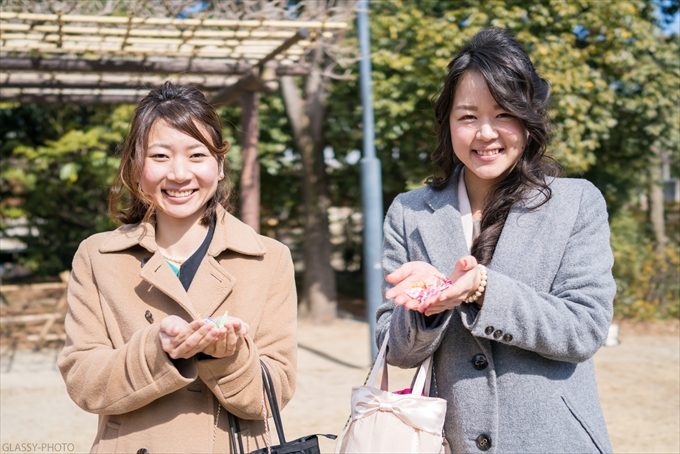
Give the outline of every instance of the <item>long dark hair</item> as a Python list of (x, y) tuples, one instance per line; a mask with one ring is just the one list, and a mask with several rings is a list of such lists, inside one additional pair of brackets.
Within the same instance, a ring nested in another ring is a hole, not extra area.
[(490, 194), (482, 215), (480, 234), (472, 245), (472, 253), (480, 263), (488, 264), (491, 260), (503, 227), (512, 206), (528, 198), (530, 190), (535, 189), (542, 195), (531, 208), (535, 209), (547, 202), (552, 194), (545, 177), (559, 174), (559, 168), (554, 161), (544, 154), (549, 140), (549, 124), (547, 109), (550, 92), (548, 83), (538, 75), (526, 52), (508, 31), (496, 28), (489, 28), (478, 32), (448, 65), (448, 74), (441, 92), (435, 102), (438, 143), (431, 157), (435, 168), (435, 174), (426, 181), (434, 189), (440, 190), (447, 186), (456, 168), (463, 165), (455, 155), (452, 145), (449, 121), (456, 88), (463, 74), (469, 71), (477, 71), (484, 77), (491, 95), (500, 106), (518, 119), (528, 133), (527, 144), (516, 165)]
[[(222, 168), (230, 145), (223, 140), (221, 120), (200, 90), (192, 86), (180, 86), (167, 81), (160, 87), (152, 90), (141, 100), (135, 111), (130, 128), (121, 150), (121, 160), (118, 173), (110, 191), (109, 200), (109, 213), (114, 220), (127, 224), (137, 223), (150, 220), (156, 210), (154, 204), (140, 189), (139, 184), (147, 146), (148, 135), (153, 124), (162, 118), (169, 126), (190, 136), (204, 144)], [(230, 191), (229, 179), (225, 169), (225, 178), (218, 182), (216, 192), (208, 202), (201, 221), (205, 226), (215, 221), (217, 204), (227, 208)], [(209, 141), (196, 125), (201, 124), (209, 134)]]

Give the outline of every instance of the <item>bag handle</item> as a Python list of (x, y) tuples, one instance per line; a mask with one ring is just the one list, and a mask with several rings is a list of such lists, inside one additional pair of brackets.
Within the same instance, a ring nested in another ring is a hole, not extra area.
[(419, 396), (422, 395), (429, 396), (431, 382), (432, 370), (432, 356), (428, 356), (420, 365), (412, 389), (412, 393)]
[(265, 391), (269, 403), (280, 444), (282, 444), (286, 442), (284, 434), (283, 426), (275, 390), (272, 379), (267, 367), (263, 361), (260, 362), (262, 373), (262, 378)]
[[(260, 361), (263, 386), (271, 411), (280, 445), (286, 442), (285, 438), (280, 410), (277, 402), (275, 389), (271, 377), (270, 373), (264, 361)], [(230, 412), (227, 411), (229, 426), (229, 435), (232, 448), (235, 454), (244, 454), (245, 452), (241, 435), (239, 419)], [(264, 418), (267, 418), (266, 413)]]
[(379, 351), (374, 362), (365, 385), (376, 388), (377, 377), (382, 368), (383, 371), (382, 378), (381, 389), (387, 390), (387, 373), (386, 354), (389, 337), (389, 331), (387, 331)]
[[(370, 387), (376, 387), (378, 373), (383, 370), (381, 386), (380, 389), (387, 391), (388, 387), (387, 371), (386, 354), (389, 337), (389, 330), (387, 330), (383, 341), (366, 383)], [(412, 389), (412, 393), (416, 395), (424, 395), (429, 396), (432, 379), (432, 356), (430, 355), (420, 364)]]

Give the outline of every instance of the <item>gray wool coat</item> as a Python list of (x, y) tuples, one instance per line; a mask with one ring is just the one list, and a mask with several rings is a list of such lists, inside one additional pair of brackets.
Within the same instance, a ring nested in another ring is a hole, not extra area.
[[(387, 363), (406, 368), (415, 367), (429, 355), (434, 355), (435, 393), (448, 400), (445, 435), (454, 453), (482, 452), (495, 453), (583, 453), (612, 451), (599, 403), (592, 358), (605, 340), (611, 320), (615, 283), (611, 273), (613, 262), (609, 241), (608, 215), (603, 197), (593, 185), (584, 180), (559, 178), (551, 181), (552, 199), (536, 210), (514, 205), (507, 219), (488, 270), (488, 282), (483, 305), (465, 304), (427, 319), (423, 315), (386, 301), (378, 309), (377, 340), (379, 344), (390, 329)], [(447, 275), (451, 272), (457, 259), (468, 254), (458, 207), (457, 178), (455, 174), (446, 190), (437, 191), (427, 187), (399, 195), (389, 209), (384, 225), (384, 270), (387, 275), (407, 261), (427, 261)]]

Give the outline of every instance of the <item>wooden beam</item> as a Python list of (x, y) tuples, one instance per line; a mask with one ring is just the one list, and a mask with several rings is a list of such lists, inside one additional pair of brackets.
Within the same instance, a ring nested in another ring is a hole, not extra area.
[(268, 87), (261, 77), (266, 65), (280, 53), (284, 52), (299, 41), (307, 37), (308, 33), (307, 29), (299, 29), (296, 33), (267, 55), (260, 60), (255, 67), (257, 70), (245, 75), (234, 84), (224, 88), (212, 97), (210, 101), (213, 105), (230, 104), (236, 101), (242, 93), (247, 92), (264, 91), (268, 91)]
[(260, 232), (260, 167), (257, 149), (259, 138), (259, 111), (258, 106), (259, 94), (255, 91), (248, 90), (240, 93), (241, 111), (240, 119), (241, 123), (241, 144), (242, 166), (239, 184), (240, 217), (244, 222), (252, 227), (256, 232)]
[[(121, 59), (107, 58), (92, 60), (69, 58), (62, 58), (18, 57), (0, 54), (0, 70), (5, 71), (73, 72), (126, 73), (160, 74), (179, 73), (195, 74), (242, 75), (250, 72), (251, 66), (242, 62), (227, 62), (214, 59), (172, 59), (162, 60), (119, 58)], [(308, 66), (303, 64), (279, 64), (274, 71), (280, 76), (286, 75), (297, 76), (306, 75), (310, 72)]]
[(46, 104), (56, 103), (65, 104), (137, 104), (146, 94), (136, 95), (120, 95), (98, 94), (24, 94), (6, 95), (0, 90), (0, 101), (25, 103)]
[(20, 13), (0, 11), (0, 19), (42, 22), (55, 22), (60, 21), (64, 23), (74, 22), (81, 23), (100, 23), (125, 25), (129, 24), (136, 25), (147, 25), (176, 26), (182, 28), (189, 26), (204, 27), (215, 27), (222, 28), (227, 27), (257, 29), (271, 28), (275, 29), (280, 28), (296, 29), (302, 27), (326, 30), (345, 30), (349, 25), (344, 22), (312, 21), (284, 20), (244, 20), (222, 19), (181, 19), (150, 17), (102, 16), (84, 15), (72, 15), (68, 14), (62, 15), (52, 14)]
[[(133, 80), (127, 81), (106, 81), (105, 79), (100, 81), (84, 82), (60, 80), (46, 80), (16, 81), (12, 80), (8, 82), (4, 82), (0, 83), (0, 88), (18, 88), (23, 89), (28, 88), (51, 89), (81, 89), (86, 90), (127, 89), (149, 90), (157, 87), (162, 84), (162, 81), (158, 82)], [(204, 91), (215, 91), (224, 88), (224, 84), (206, 83), (191, 81), (180, 81), (175, 82), (188, 85), (192, 85)]]
[(256, 66), (258, 67), (260, 72), (262, 71), (266, 63), (267, 63), (276, 57), (277, 55), (282, 54), (287, 51), (293, 46), (305, 38), (309, 35), (309, 31), (305, 28), (301, 28), (292, 36), (287, 39), (281, 44), (276, 48), (270, 52), (259, 61)]
[(252, 73), (243, 77), (233, 84), (222, 89), (211, 97), (209, 97), (210, 103), (214, 105), (225, 105), (232, 104), (239, 100), (240, 96), (245, 92), (256, 92), (261, 91), (266, 92), (270, 90), (257, 74)]

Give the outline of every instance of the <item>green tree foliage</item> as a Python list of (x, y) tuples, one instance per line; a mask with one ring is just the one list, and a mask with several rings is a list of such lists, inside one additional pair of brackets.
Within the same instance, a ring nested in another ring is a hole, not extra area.
[[(680, 58), (678, 34), (664, 35), (658, 25), (654, 2), (641, 0), (603, 1), (581, 0), (548, 0), (533, 2), (506, 0), (442, 2), (432, 0), (371, 2), (373, 89), (376, 124), (376, 149), (381, 159), (386, 205), (397, 192), (420, 185), (431, 172), (429, 157), (435, 146), (432, 102), (446, 74), (446, 66), (461, 45), (482, 28), (492, 26), (510, 28), (526, 47), (540, 74), (551, 83), (553, 138), (549, 153), (563, 165), (566, 175), (587, 177), (605, 193), (613, 223), (613, 243), (618, 262), (615, 270), (619, 283), (619, 301), (643, 301), (654, 286), (664, 288), (653, 294), (678, 299), (678, 288), (670, 285), (671, 279), (657, 279), (649, 275), (631, 280), (638, 262), (653, 263), (671, 270), (678, 265), (672, 254), (662, 260), (654, 256), (651, 247), (639, 247), (632, 256), (624, 252), (629, 240), (635, 239), (647, 245), (654, 242), (646, 219), (635, 217), (635, 235), (621, 226), (641, 194), (649, 190), (651, 165), (658, 165), (653, 151), (670, 154), (678, 176), (678, 147), (680, 136)], [(342, 103), (353, 95), (358, 99), (358, 83), (336, 85), (329, 124), (331, 141), (336, 151), (361, 149), (360, 106)], [(677, 13), (677, 1), (663, 3), (663, 12)], [(625, 310), (622, 315), (634, 314), (636, 310)], [(678, 314), (665, 309), (658, 314)]]
[[(374, 2), (371, 12), (373, 83), (376, 124), (376, 148), (381, 157), (388, 192), (419, 184), (431, 171), (428, 159), (434, 145), (432, 103), (446, 74), (446, 66), (461, 45), (483, 27), (496, 26), (512, 29), (529, 52), (540, 74), (551, 82), (552, 98), (553, 141), (550, 151), (571, 175), (583, 174), (596, 166), (607, 182), (615, 177), (623, 181), (616, 188), (639, 185), (640, 168), (630, 168), (631, 158), (640, 167), (645, 168), (644, 155), (655, 140), (665, 149), (678, 151), (678, 90), (670, 90), (678, 85), (678, 35), (663, 37), (655, 21), (653, 3), (641, 1), (600, 2), (555, 0), (539, 2), (495, 0), (483, 2), (418, 1)], [(347, 149), (360, 148), (360, 136), (347, 134), (360, 120), (360, 108), (357, 104), (348, 115), (346, 108), (333, 109), (332, 114), (342, 117), (329, 122), (340, 147)], [(357, 90), (357, 84), (337, 85), (335, 104)], [(629, 200), (626, 192), (620, 199)]]
[(0, 110), (3, 142), (3, 164), (1, 173), (3, 200), (0, 210), (3, 219), (22, 218), (39, 234), (29, 234), (20, 238), (28, 247), (21, 259), (24, 265), (42, 275), (54, 275), (70, 267), (72, 257), (80, 241), (90, 234), (111, 228), (112, 224), (107, 215), (107, 196), (109, 187), (118, 165), (115, 150), (127, 129), (132, 107), (122, 106), (115, 109), (105, 108), (84, 108), (64, 106), (17, 106)]

